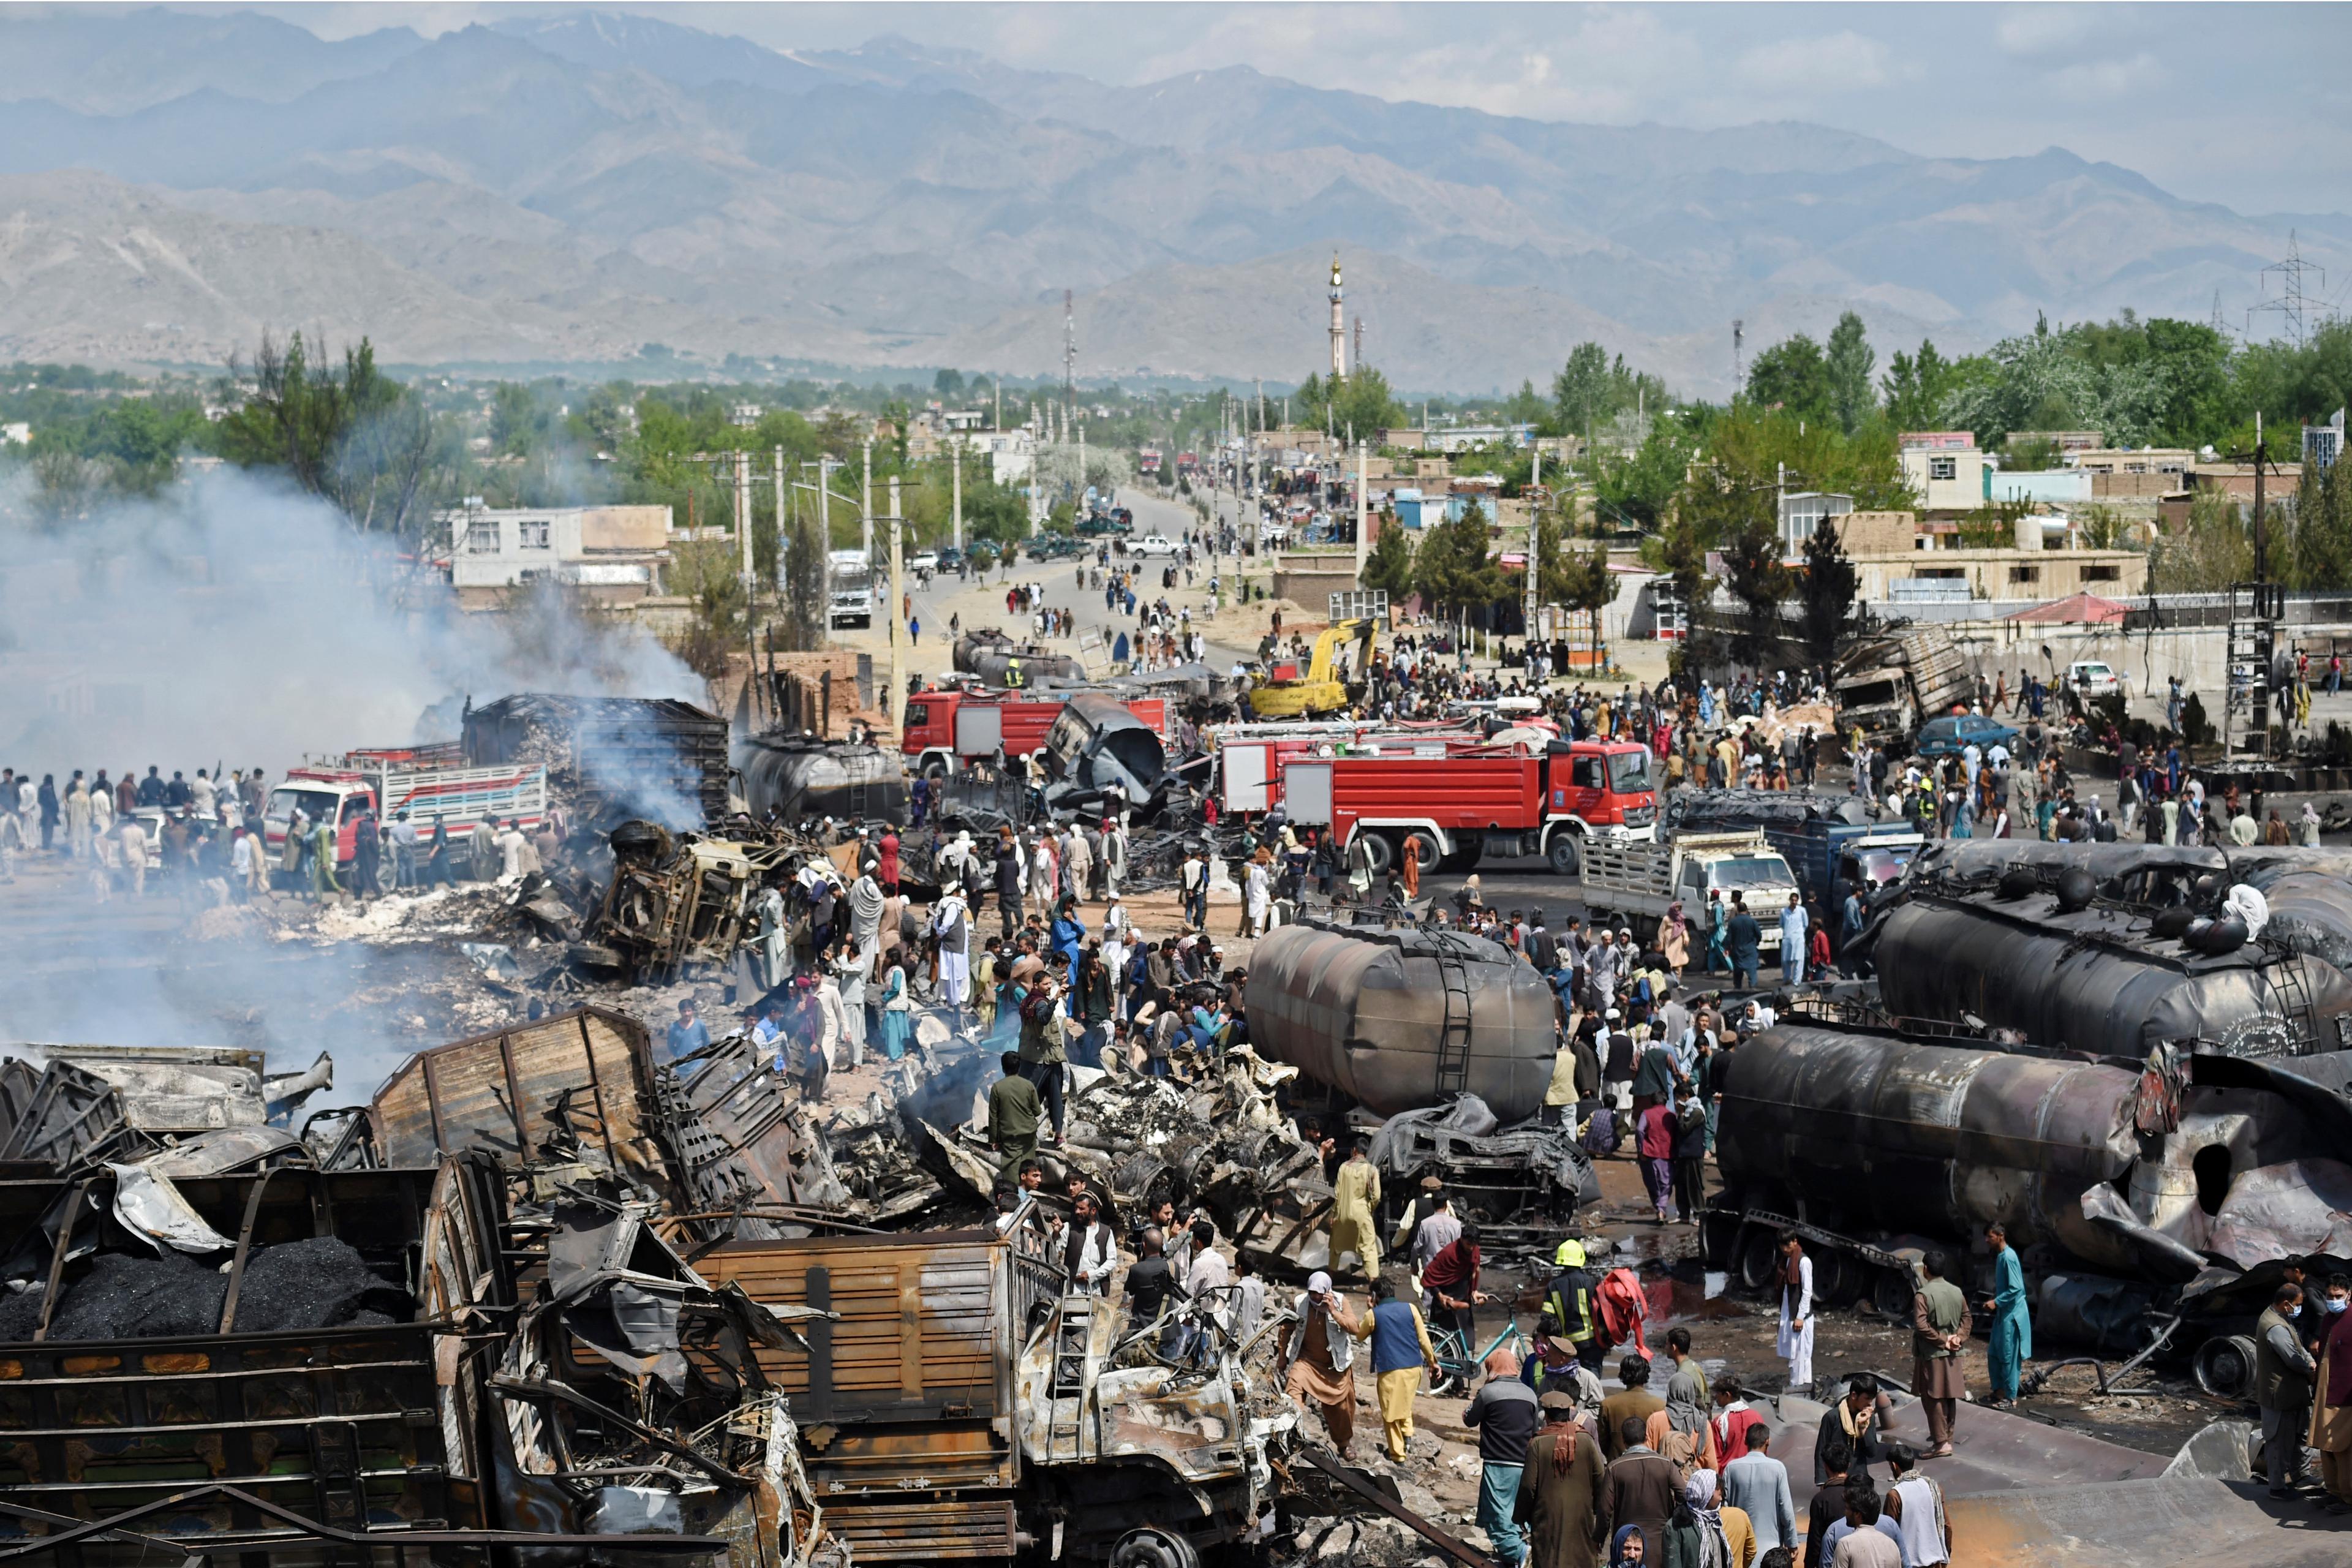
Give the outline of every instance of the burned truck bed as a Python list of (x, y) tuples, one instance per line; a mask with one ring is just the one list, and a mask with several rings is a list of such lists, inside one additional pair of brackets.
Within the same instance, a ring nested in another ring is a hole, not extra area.
[(1250, 1533), (1274, 1507), (1272, 1455), (1286, 1450), (1296, 1421), (1286, 1405), (1264, 1407), (1236, 1343), (1218, 1330), (1199, 1365), (1177, 1365), (1156, 1353), (1156, 1334), (1127, 1335), (1116, 1302), (1066, 1291), (1066, 1275), (1026, 1211), (1007, 1236), (987, 1229), (725, 1244), (700, 1261), (708, 1277), (740, 1286), (758, 1302), (833, 1314), (804, 1323), (808, 1352), (762, 1352), (762, 1364), (801, 1416), (801, 1458), (830, 1532), (860, 1561), (1004, 1560), (1037, 1546), (1059, 1560), (1180, 1563)]

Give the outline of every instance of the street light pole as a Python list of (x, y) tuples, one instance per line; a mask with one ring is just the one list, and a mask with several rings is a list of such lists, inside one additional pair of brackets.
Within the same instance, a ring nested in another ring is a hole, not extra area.
[(887, 707), (895, 729), (903, 730), (906, 636), (902, 576), (902, 522), (898, 476), (894, 475), (888, 479), (890, 596), (889, 611), (891, 681)]

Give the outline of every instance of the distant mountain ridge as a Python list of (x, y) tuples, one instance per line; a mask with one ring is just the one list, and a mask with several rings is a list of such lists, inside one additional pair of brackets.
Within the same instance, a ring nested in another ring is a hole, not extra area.
[[(1860, 310), (1884, 352), (1927, 333), (1963, 349), (2031, 323), (2136, 310), (2204, 318), (2217, 288), (2234, 301), (2284, 247), (2284, 225), (2175, 198), (2134, 172), (2063, 153), (1991, 161), (1922, 158), (1864, 136), (1795, 122), (1709, 132), (1551, 123), (1310, 88), (1236, 66), (1124, 89), (884, 37), (855, 50), (781, 52), (635, 14), (522, 15), (426, 40), (399, 28), (332, 42), (257, 14), (64, 12), (0, 18), (0, 356), (199, 363), (249, 346), (261, 329), (333, 324), (405, 363), (624, 359), (649, 342), (698, 353), (1050, 374), (1061, 365), (1061, 290), (1076, 291), (1081, 374), (1298, 377), (1324, 362), (1323, 267), (1339, 250), (1371, 358), (1404, 388), (1477, 391), (1546, 379), (1573, 342), (1591, 336), (1699, 394), (1728, 386), (1732, 320), (1757, 343)], [(2305, 254), (2328, 267), (2352, 265), (2352, 218), (2298, 218)]]

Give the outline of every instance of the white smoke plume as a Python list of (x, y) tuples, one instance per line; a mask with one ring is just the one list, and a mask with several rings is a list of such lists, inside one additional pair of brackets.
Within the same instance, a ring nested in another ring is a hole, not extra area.
[[(460, 707), (519, 691), (707, 700), (698, 677), (647, 635), (590, 624), (551, 599), (508, 616), (465, 616), (442, 581), (416, 572), (383, 542), (359, 534), (327, 503), (249, 475), (219, 472), (88, 519), (38, 525), (18, 494), (0, 490), (0, 763), (33, 777), (125, 771), (264, 768), (273, 783), (309, 755), (457, 738)], [(322, 1048), (337, 1057), (338, 1087), (313, 1104), (362, 1100), (404, 1054), (458, 1032), (416, 983), (446, 975), (446, 953), (348, 942), (180, 940), (187, 910), (170, 894), (99, 905), (87, 880), (44, 867), (0, 895), (0, 1051), (38, 1042), (266, 1047), (274, 1071), (304, 1066)]]

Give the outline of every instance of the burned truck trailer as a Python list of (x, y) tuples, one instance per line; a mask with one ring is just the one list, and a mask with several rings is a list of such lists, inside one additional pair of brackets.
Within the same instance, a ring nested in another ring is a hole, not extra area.
[(2323, 878), (2264, 868), (2297, 917), (2294, 924), (2252, 931), (2221, 902), (2232, 872), (2219, 851), (2135, 846), (1987, 843), (1936, 845), (1915, 859), (1909, 878), (1862, 940), (1877, 973), (1882, 1014), (1892, 1019), (1976, 1032), (2001, 1030), (2032, 1044), (2138, 1058), (2153, 1042), (2208, 1041), (2232, 1054), (2298, 1054), (2338, 1047), (2339, 1019), (2352, 1012), (2352, 980), (2321, 955), (2352, 946), (2352, 906)]
[(546, 765), (550, 791), (581, 825), (604, 829), (629, 816), (652, 818), (673, 829), (693, 829), (724, 819), (729, 808), (728, 721), (682, 700), (527, 693), (504, 697), (477, 709), (468, 704), (462, 720), (462, 748), (468, 767), (529, 762)]
[(1245, 996), (1255, 1049), (1385, 1116), (1423, 1108), (1459, 1094), (1475, 1094), (1506, 1125), (1533, 1116), (1541, 1107), (1556, 1058), (1556, 1015), (1552, 989), (1536, 971), (1500, 946), (1478, 938), (1414, 928), (1346, 927), (1308, 920), (1277, 927), (1259, 942), (1253, 955)]
[[(2344, 1251), (2352, 1239), (2352, 1167), (2342, 1159), (2352, 1110), (2341, 1089), (2352, 1063), (2342, 1052), (2290, 1061), (2158, 1047), (2144, 1060), (1903, 1037), (1891, 1032), (1782, 1024), (1742, 1046), (1727, 1063), (1717, 1147), (1725, 1195), (1705, 1235), (1709, 1253), (1756, 1285), (1769, 1275), (1774, 1226), (1796, 1219), (1833, 1237), (1906, 1237), (1966, 1241), (1998, 1221), (2019, 1247), (2044, 1247), (2095, 1273), (2179, 1286), (2221, 1258), (2242, 1268), (2274, 1257)], [(1875, 1248), (1839, 1257), (1819, 1287), (1832, 1301), (1866, 1285)]]

